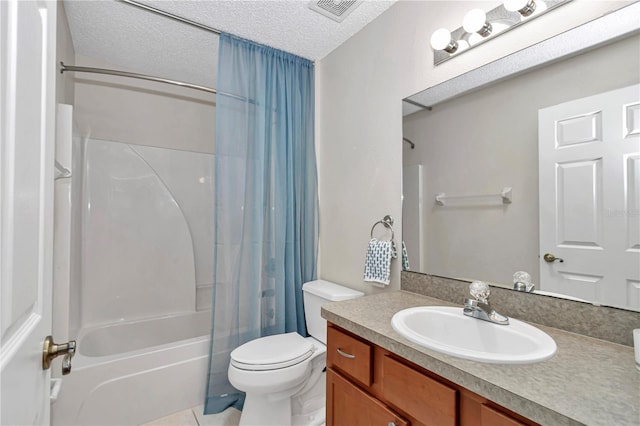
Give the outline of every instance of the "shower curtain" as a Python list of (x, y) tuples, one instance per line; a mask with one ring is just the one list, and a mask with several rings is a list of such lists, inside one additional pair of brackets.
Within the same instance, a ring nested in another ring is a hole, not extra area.
[(205, 414), (220, 412), (230, 406), (241, 408), (245, 397), (226, 380), (231, 350), (246, 342), (262, 336), (294, 331), (306, 336), (301, 285), (316, 278), (318, 226), (317, 180), (314, 141), (314, 70), (312, 62), (294, 55), (223, 33), (220, 38), (216, 109), (215, 221), (214, 283), (212, 332)]

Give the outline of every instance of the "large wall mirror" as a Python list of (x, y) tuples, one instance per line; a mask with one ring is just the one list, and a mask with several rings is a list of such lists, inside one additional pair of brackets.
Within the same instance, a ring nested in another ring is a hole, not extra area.
[[(512, 276), (517, 271), (529, 272), (536, 291), (561, 294), (595, 303), (640, 311), (640, 40), (637, 18), (639, 12), (637, 3), (551, 39), (408, 98), (411, 104), (433, 106), (404, 116), (403, 135), (408, 141), (403, 144), (403, 235), (409, 254), (410, 271), (466, 280), (483, 280), (495, 285), (513, 286)], [(528, 58), (544, 55), (545, 44), (559, 49), (551, 57), (527, 65)], [(626, 27), (604, 22), (617, 16), (637, 17)], [(618, 34), (592, 33), (598, 27), (619, 26)], [(591, 37), (586, 47), (579, 41)], [(501, 81), (489, 81), (492, 74)]]

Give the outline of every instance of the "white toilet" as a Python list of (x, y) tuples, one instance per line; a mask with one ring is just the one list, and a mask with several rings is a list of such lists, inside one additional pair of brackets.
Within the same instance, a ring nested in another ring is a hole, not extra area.
[(318, 280), (303, 284), (303, 294), (306, 324), (309, 333), (312, 337), (305, 338), (296, 333), (287, 333), (259, 338), (246, 343), (232, 351), (228, 375), (230, 383), (238, 389), (247, 393), (240, 421), (240, 426), (252, 426), (319, 425), (324, 424), (325, 417), (326, 322), (321, 316), (321, 305), (327, 302), (345, 300), (360, 297), (363, 293), (326, 281)]

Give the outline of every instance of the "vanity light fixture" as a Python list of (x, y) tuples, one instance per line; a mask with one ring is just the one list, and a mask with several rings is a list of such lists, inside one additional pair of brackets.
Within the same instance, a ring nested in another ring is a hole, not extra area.
[(477, 8), (471, 10), (464, 15), (462, 27), (453, 31), (443, 28), (437, 30), (431, 35), (430, 44), (434, 51), (434, 65), (437, 65), (471, 48), (525, 23), (572, 0), (504, 0), (503, 4), (487, 12)]

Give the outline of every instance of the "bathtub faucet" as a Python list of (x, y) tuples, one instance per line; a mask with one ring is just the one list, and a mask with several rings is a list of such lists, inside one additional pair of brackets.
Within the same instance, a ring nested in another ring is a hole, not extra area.
[(63, 344), (58, 344), (54, 343), (52, 336), (46, 336), (43, 346), (43, 352), (42, 365), (44, 370), (49, 369), (52, 360), (58, 356), (64, 355), (62, 366), (62, 374), (67, 376), (71, 371), (71, 360), (75, 353), (76, 349), (76, 341), (72, 340)]

